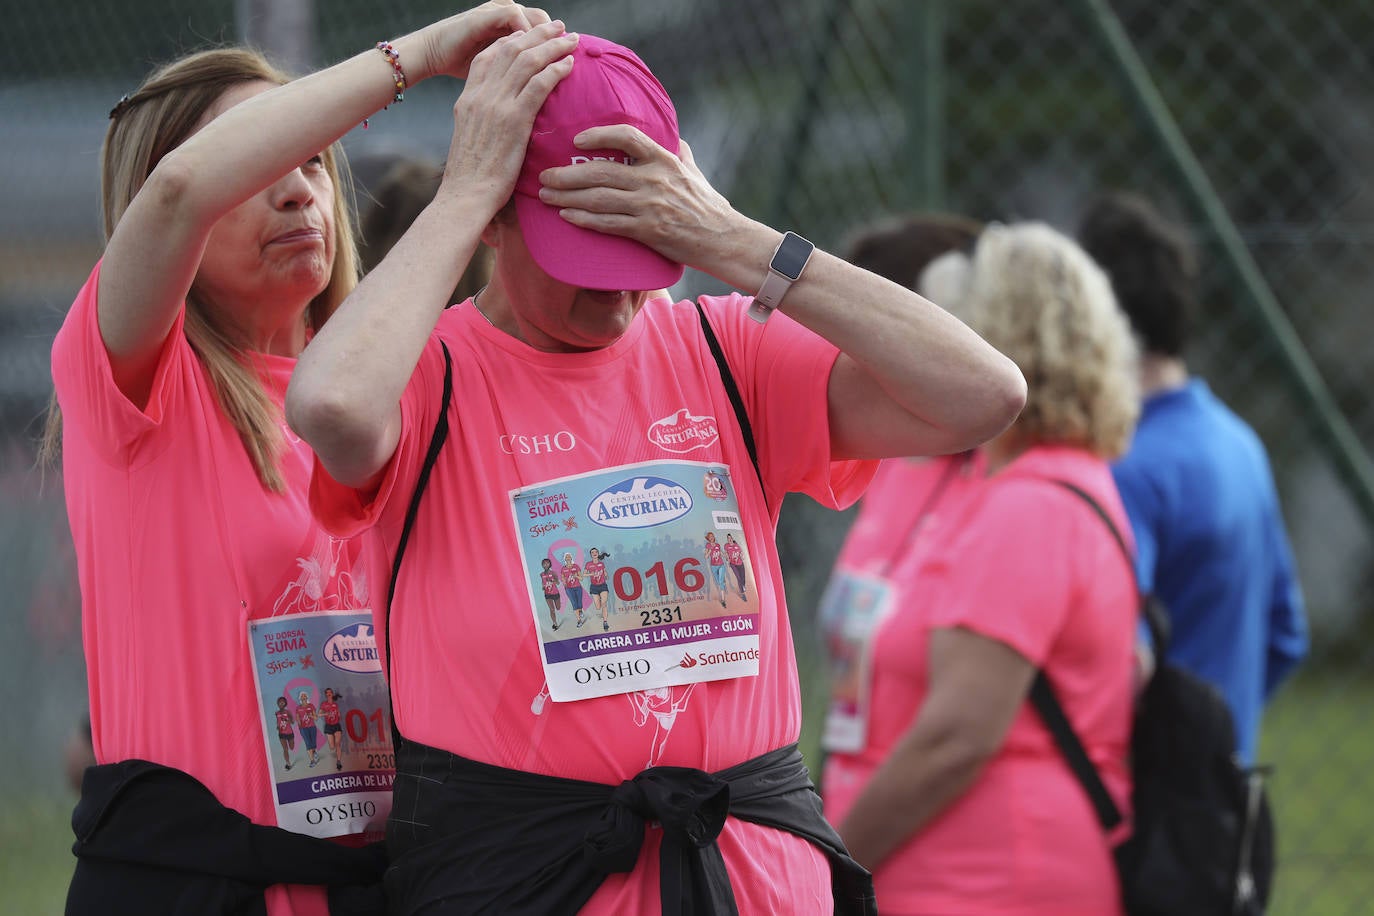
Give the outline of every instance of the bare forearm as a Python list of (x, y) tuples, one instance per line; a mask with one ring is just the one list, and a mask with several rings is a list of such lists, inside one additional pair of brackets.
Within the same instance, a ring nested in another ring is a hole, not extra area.
[[(375, 50), (301, 80), (255, 96), (229, 108), (164, 157), (119, 220), (106, 249), (100, 284), (100, 326), (122, 389), (138, 389), (138, 379), (151, 373), (157, 354), (196, 275), (210, 232), (217, 221), (248, 199), (309, 160), (390, 99), (394, 88), (385, 56)], [(423, 54), (413, 54), (420, 70)]]
[[(205, 205), (223, 206), (226, 210), (322, 150), (393, 100), (395, 89), (392, 66), (381, 52), (372, 48), (328, 68), (297, 79), (271, 92), (254, 98), (222, 115), (213, 131), (195, 135), (176, 152), (200, 169), (221, 177), (222, 181), (204, 183)], [(396, 39), (394, 44), (409, 84), (413, 85), (429, 77), (423, 45), (423, 32)]]
[(878, 868), (884, 860), (965, 792), (981, 772), (982, 760), (961, 751), (954, 744), (934, 742), (914, 732), (900, 744), (876, 772), (838, 829), (852, 856), (871, 871)]
[(304, 351), (287, 392), (287, 417), (338, 481), (354, 486), (365, 486), (386, 463), (400, 438), (400, 399), (447, 299), (472, 256), (482, 234), (511, 193), (535, 113), (554, 85), (568, 72), (576, 37), (565, 35), (556, 21), (497, 41), (473, 59), (472, 77), (455, 107), (455, 128), (445, 175), (436, 196), (381, 262), (348, 298)]
[(462, 206), (440, 197), (425, 209), (383, 260), (360, 283), (302, 354), (289, 387), (286, 404), (288, 421), (313, 448), (330, 473), (341, 482), (358, 485), (370, 477), (389, 456), (399, 431), (399, 402), (437, 320), (478, 243), (486, 211), (463, 212)]
[(969, 788), (979, 777), (985, 764), (999, 752), (1017, 711), (1022, 708), (1035, 667), (1008, 645), (962, 628), (933, 628), (929, 648), (929, 689), (916, 718), (860, 796), (840, 830), (856, 860), (874, 869), (896, 848), (919, 831)]
[[(894, 455), (952, 453), (975, 447), (1002, 432), (1016, 417), (1025, 401), (1025, 382), (1014, 363), (945, 311), (901, 286), (820, 251), (780, 305), (782, 311), (836, 345), (852, 366), (842, 360), (837, 370), (856, 374), (855, 387), (876, 386), (886, 398), (860, 396), (832, 402), (832, 428), (836, 457), (886, 457)], [(844, 382), (842, 375), (832, 380), (832, 393)]]
[[(1025, 400), (1025, 384), (1017, 367), (960, 321), (908, 289), (818, 250), (782, 301), (779, 309), (837, 346), (848, 360), (840, 362), (832, 391), (843, 403), (832, 405), (835, 457), (876, 457), (961, 451), (994, 437), (1013, 421)], [(694, 265), (749, 293), (759, 288), (782, 233), (749, 220), (731, 220), (729, 230), (717, 234), (701, 251), (701, 262)], [(857, 388), (860, 396), (844, 396)]]

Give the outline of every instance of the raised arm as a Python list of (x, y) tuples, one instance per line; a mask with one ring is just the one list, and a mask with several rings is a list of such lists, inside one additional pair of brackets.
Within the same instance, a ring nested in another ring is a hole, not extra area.
[[(829, 380), (829, 404), (833, 451), (836, 458), (862, 458), (958, 452), (977, 445), (1001, 433), (1016, 418), (1025, 400), (1025, 382), (1016, 366), (953, 316), (913, 292), (818, 250), (783, 300), (780, 309), (837, 346), (842, 351)], [(639, 240), (669, 258), (688, 264), (748, 293), (759, 289), (783, 233), (742, 215), (704, 179), (684, 141), (680, 160), (631, 126), (588, 129), (576, 140), (580, 148), (621, 148), (637, 160), (633, 165), (601, 161), (547, 170), (543, 177), (545, 202), (566, 208), (563, 217), (578, 225)]]
[(368, 274), (302, 354), (287, 392), (287, 421), (313, 448), (332, 478), (347, 485), (362, 487), (378, 475), (394, 452), (400, 436), (400, 398), (452, 289), (471, 258), (484, 228), (511, 197), (535, 115), (552, 89), (570, 70), (576, 35), (564, 34), (561, 22), (552, 22), (496, 41), (473, 61), (469, 81), (454, 107), (455, 126), (444, 176), (435, 197), (377, 267)]
[[(391, 64), (381, 52), (372, 49), (332, 67), (252, 97), (217, 116), (160, 160), (115, 226), (105, 252), (99, 283), (99, 327), (121, 390), (138, 403), (145, 401), (158, 353), (195, 278), (213, 226), (230, 211), (310, 161), (342, 135), (391, 101), (395, 90)], [(474, 55), (498, 36), (529, 26), (532, 12), (507, 0), (495, 0), (394, 41), (408, 83), (414, 84), (440, 72), (463, 77)]]

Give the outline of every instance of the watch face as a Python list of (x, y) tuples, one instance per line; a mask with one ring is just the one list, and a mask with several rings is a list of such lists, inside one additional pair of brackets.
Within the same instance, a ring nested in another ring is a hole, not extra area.
[(770, 269), (779, 273), (794, 281), (798, 279), (814, 248), (810, 242), (790, 232), (785, 236), (770, 265)]

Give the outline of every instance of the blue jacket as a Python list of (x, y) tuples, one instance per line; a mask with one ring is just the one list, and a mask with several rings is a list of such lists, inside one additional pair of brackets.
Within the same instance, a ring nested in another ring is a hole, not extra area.
[(1166, 605), (1174, 627), (1168, 657), (1218, 687), (1234, 714), (1239, 754), (1245, 763), (1253, 762), (1263, 704), (1308, 651), (1308, 636), (1302, 597), (1265, 448), (1253, 430), (1214, 395), (1204, 381), (1193, 379), (1184, 387), (1157, 393), (1146, 400), (1130, 451), (1113, 470), (1137, 543), (1137, 569), (1142, 590), (1152, 590)]

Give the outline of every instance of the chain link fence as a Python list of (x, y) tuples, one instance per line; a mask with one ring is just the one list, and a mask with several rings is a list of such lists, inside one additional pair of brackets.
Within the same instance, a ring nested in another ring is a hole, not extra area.
[[(1071, 232), (1087, 196), (1108, 186), (1140, 190), (1190, 226), (1203, 257), (1205, 309), (1189, 363), (1258, 430), (1271, 450), (1309, 604), (1313, 656), (1268, 712), (1261, 757), (1274, 762), (1281, 863), (1276, 914), (1362, 914), (1374, 896), (1374, 740), (1366, 720), (1374, 696), (1371, 528), (1367, 447), (1374, 439), (1374, 363), (1364, 355), (1368, 292), (1374, 285), (1374, 100), (1374, 4), (1367, 0), (1115, 0), (569, 0), (548, 5), (572, 27), (635, 47), (668, 87), (699, 165), (742, 211), (838, 251), (856, 227), (897, 211), (938, 208), (986, 219), (1040, 218)], [(10, 736), (14, 792), (59, 792), (57, 749), (84, 707), (77, 595), (58, 482), (33, 470), (32, 441), (50, 390), (47, 351), (65, 309), (99, 253), (97, 158), (109, 108), (154, 64), (191, 48), (251, 34), (300, 69), (331, 61), (438, 17), (446, 6), (426, 0), (397, 5), (338, 0), (66, 0), (39, 5), (0, 0), (10, 40), (0, 76), (0, 397), (0, 610), (8, 637), (0, 650), (0, 727)], [(785, 509), (780, 537), (811, 714), (822, 708), (807, 635), (828, 566), (850, 520), (794, 496)], [(434, 79), (344, 141), (364, 188), (387, 156), (403, 153), (443, 158), (459, 83)], [(1115, 23), (1144, 67), (1145, 84), (1110, 41)], [(718, 292), (716, 280), (690, 272), (677, 293)], [(1227, 240), (1232, 232), (1259, 270), (1249, 277)], [(59, 834), (51, 873), (63, 881), (70, 864)], [(1281, 306), (1276, 320), (1257, 299), (1256, 278)], [(1315, 389), (1295, 361), (1311, 360), (1325, 386)], [(1143, 87), (1156, 89), (1168, 117), (1150, 111)], [(7, 847), (27, 832), (0, 830)], [(1170, 124), (1187, 148), (1169, 148)]]

